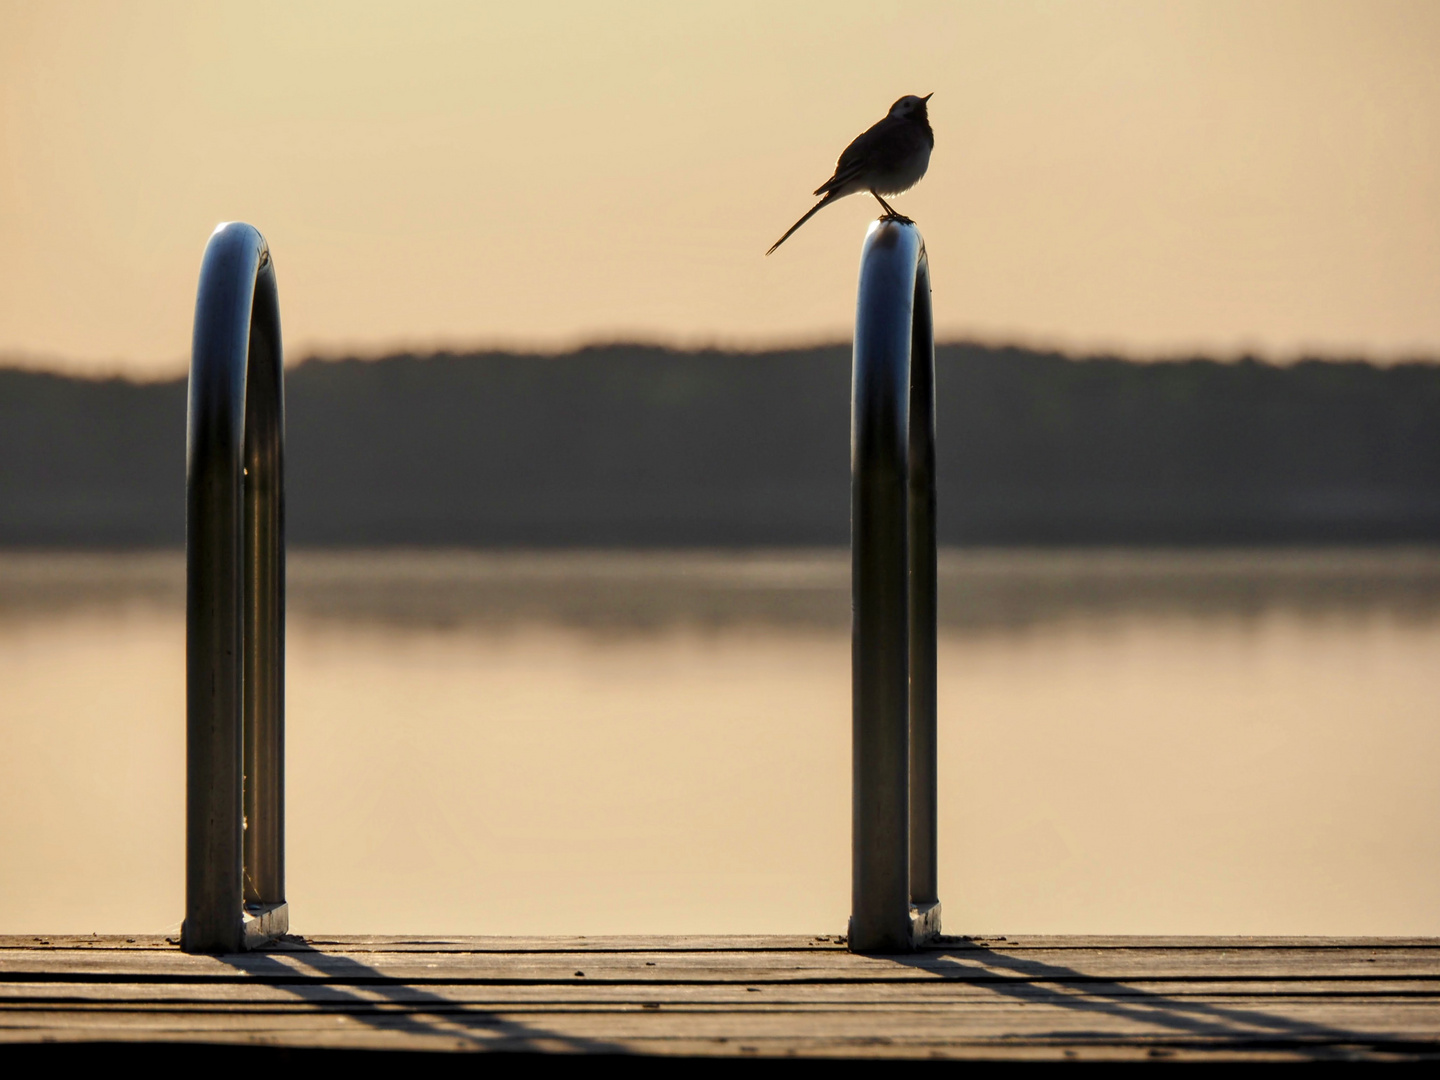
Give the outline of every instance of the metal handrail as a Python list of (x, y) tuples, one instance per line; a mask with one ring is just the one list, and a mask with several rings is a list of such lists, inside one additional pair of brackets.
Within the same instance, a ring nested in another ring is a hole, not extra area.
[(871, 224), (862, 249), (853, 360), (852, 405), (852, 910), (848, 935), (849, 949), (859, 952), (910, 951), (940, 933), (936, 856), (936, 578), (933, 327), (928, 263), (923, 239), (913, 224), (882, 220)]
[(268, 246), (258, 230), (241, 223), (224, 223), (213, 232), (203, 257), (197, 297), (188, 392), (187, 451), (187, 822), (186, 913), (181, 942), (188, 952), (235, 952), (261, 944), (289, 930), (284, 878), (284, 636), (285, 608), (283, 355), (276, 281)]

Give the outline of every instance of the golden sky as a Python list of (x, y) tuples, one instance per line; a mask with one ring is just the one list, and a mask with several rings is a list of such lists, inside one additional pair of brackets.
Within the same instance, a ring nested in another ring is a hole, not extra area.
[(1252, 349), (1280, 359), (1308, 350), (1389, 357), (1440, 354), (1440, 2), (1178, 2), (1062, 2), (576, 3), (81, 3), (0, 1), (0, 356), (72, 369), (162, 375), (184, 368), (200, 252), (217, 221), (245, 219), (265, 232), (276, 258), (288, 355), (495, 344), (546, 349), (613, 337), (750, 346), (848, 336), (859, 246), (874, 201), (856, 196), (820, 213), (768, 260), (762, 252), (806, 208), (843, 147), (903, 93), (929, 93), (937, 143), (928, 178), (896, 204), (920, 223), (930, 252), (941, 333), (1151, 354)]

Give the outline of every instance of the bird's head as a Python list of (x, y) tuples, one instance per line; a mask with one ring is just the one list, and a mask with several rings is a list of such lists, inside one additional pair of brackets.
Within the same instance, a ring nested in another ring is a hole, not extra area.
[(924, 96), (906, 95), (895, 102), (889, 111), (889, 117), (910, 120), (927, 120), (927, 103), (933, 93)]

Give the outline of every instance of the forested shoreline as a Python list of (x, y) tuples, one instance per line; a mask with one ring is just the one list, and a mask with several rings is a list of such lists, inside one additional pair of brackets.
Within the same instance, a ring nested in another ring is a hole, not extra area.
[[(288, 533), (291, 543), (321, 545), (726, 546), (843, 544), (848, 539), (850, 378), (848, 345), (763, 353), (686, 352), (614, 344), (552, 357), (489, 353), (305, 362), (287, 372)], [(1252, 361), (1134, 362), (954, 343), (936, 349), (940, 541), (950, 544), (1230, 544), (1420, 542), (1440, 541), (1440, 365), (1315, 361), (1279, 366)], [(184, 381), (145, 384), (84, 379), (0, 369), (0, 544), (11, 546), (154, 546), (184, 542)]]

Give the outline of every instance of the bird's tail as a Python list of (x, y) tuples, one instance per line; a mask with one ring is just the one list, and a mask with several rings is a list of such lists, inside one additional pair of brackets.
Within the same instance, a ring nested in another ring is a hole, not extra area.
[(819, 210), (837, 197), (837, 193), (831, 192), (821, 199), (793, 225), (767, 250), (766, 255), (772, 254), (780, 246), (797, 230)]

